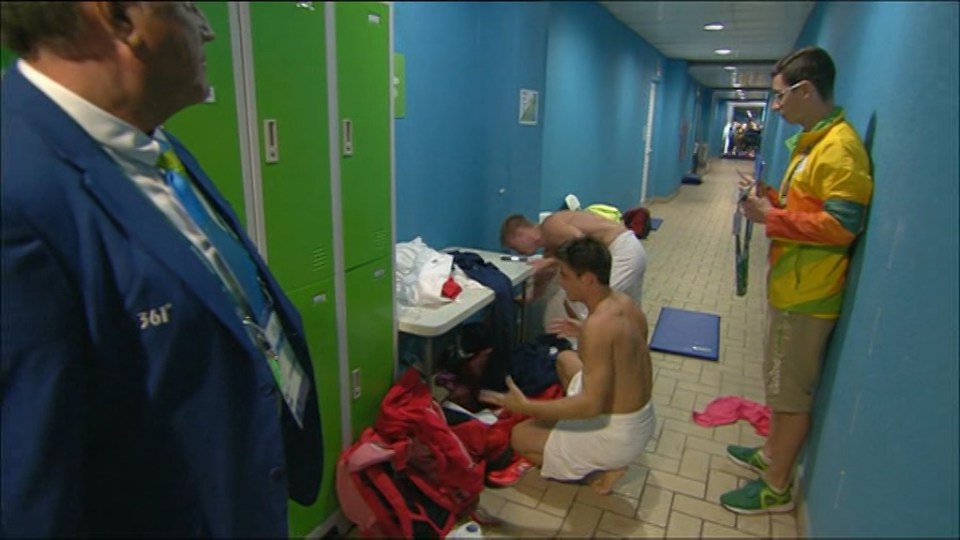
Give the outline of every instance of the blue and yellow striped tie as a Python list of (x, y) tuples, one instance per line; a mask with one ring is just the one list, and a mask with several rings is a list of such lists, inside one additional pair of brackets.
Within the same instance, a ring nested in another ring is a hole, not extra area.
[[(259, 284), (257, 267), (243, 243), (226, 227), (220, 224), (203, 203), (192, 186), (188, 173), (172, 148), (167, 143), (161, 143), (163, 151), (156, 165), (164, 172), (166, 181), (179, 201), (192, 219), (205, 235), (221, 259), (232, 273), (238, 286), (246, 297), (253, 319), (259, 323), (264, 315), (267, 302), (262, 289)], [(227, 289), (236, 294), (235, 288), (226, 282)]]

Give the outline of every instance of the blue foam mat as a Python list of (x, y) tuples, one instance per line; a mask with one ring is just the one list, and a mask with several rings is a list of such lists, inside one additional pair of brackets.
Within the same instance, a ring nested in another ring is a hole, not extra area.
[(651, 231), (653, 231), (658, 230), (664, 220), (661, 218), (651, 218)]
[(716, 361), (719, 353), (719, 328), (720, 316), (712, 314), (664, 307), (660, 313), (650, 346), (652, 350)]

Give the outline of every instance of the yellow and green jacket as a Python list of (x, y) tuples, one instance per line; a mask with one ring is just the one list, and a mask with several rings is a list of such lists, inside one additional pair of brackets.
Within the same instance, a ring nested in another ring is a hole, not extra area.
[(866, 210), (872, 194), (872, 181), (868, 156), (859, 137), (851, 125), (844, 120), (843, 110), (837, 106), (830, 115), (807, 132), (801, 132), (786, 142), (793, 153), (779, 191), (769, 188), (767, 194), (774, 206), (765, 219), (766, 233), (771, 240), (769, 253), (768, 298), (774, 308), (832, 320), (839, 316), (850, 258), (849, 247), (863, 229)]

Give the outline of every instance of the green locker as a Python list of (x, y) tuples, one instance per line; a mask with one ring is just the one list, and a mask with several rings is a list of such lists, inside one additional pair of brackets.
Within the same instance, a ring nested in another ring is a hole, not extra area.
[(338, 363), (336, 301), (333, 279), (287, 293), (301, 316), (314, 370), (323, 434), (323, 479), (317, 501), (307, 508), (293, 501), (289, 501), (289, 533), (291, 537), (304, 537), (328, 518), (338, 506), (335, 488), (335, 467), (342, 448), (340, 389), (340, 372)]
[(254, 122), (259, 137), (260, 191), (269, 266), (301, 314), (315, 372), (324, 440), (324, 478), (316, 502), (306, 508), (292, 501), (289, 505), (290, 536), (304, 536), (326, 521), (338, 507), (335, 486), (335, 465), (342, 448), (341, 381), (337, 343), (336, 297), (334, 287), (333, 234), (328, 125), (327, 71), (324, 10), (299, 7), (295, 2), (253, 2), (249, 5), (249, 26), (256, 111)]
[(324, 10), (299, 8), (295, 2), (254, 2), (249, 4), (257, 114), (256, 124), (259, 131), (262, 194), (267, 253), (270, 267), (283, 287), (289, 291), (318, 281), (332, 278), (334, 269), (331, 206), (326, 58)]
[(380, 2), (336, 2), (336, 37), (337, 79), (340, 127), (340, 153), (344, 254), (344, 267), (349, 270), (392, 253), (390, 100), (391, 96), (390, 63), (390, 7)]
[[(374, 2), (319, 4), (286, 2), (214, 3), (202, 6), (219, 37), (207, 46), (209, 76), (214, 89), (215, 102), (196, 105), (167, 124), (195, 153), (241, 217), (250, 208), (251, 229), (260, 229), (270, 268), (301, 314), (316, 378), (324, 438), (324, 479), (317, 501), (307, 508), (290, 501), (290, 536), (305, 536), (332, 517), (338, 505), (335, 487), (335, 463), (343, 446), (374, 422), (382, 399), (393, 380), (395, 349), (393, 297), (391, 167), (389, 6)], [(328, 66), (325, 18), (335, 16), (337, 67)], [(350, 151), (330, 162), (330, 122), (342, 129), (340, 146), (349, 141)], [(328, 68), (336, 70), (339, 110), (329, 111), (327, 85)], [(254, 197), (245, 202), (242, 161), (255, 165), (245, 193)], [(233, 69), (244, 75), (243, 89), (234, 89)], [(340, 165), (340, 178), (332, 186), (331, 165)], [(240, 48), (231, 55), (230, 22), (237, 34), (231, 45)], [(237, 101), (250, 107), (238, 120)], [(338, 344), (338, 327), (346, 334), (346, 343)], [(341, 398), (350, 395), (348, 411), (341, 406)], [(332, 197), (331, 187), (339, 187), (339, 200)], [(346, 345), (347, 357), (340, 358), (340, 345)], [(344, 120), (349, 120), (349, 133), (343, 132)], [(335, 208), (343, 219), (334, 223)]]
[(352, 434), (354, 441), (365, 427), (373, 425), (382, 400), (393, 381), (394, 348), (393, 315), (393, 274), (392, 255), (346, 272), (346, 314), (350, 377)]
[(208, 80), (212, 88), (212, 102), (201, 103), (185, 109), (168, 120), (164, 125), (165, 129), (181, 140), (197, 158), (206, 173), (216, 185), (245, 226), (247, 222), (242, 171), (236, 100), (236, 92), (233, 75), (234, 70), (227, 2), (203, 2), (201, 7), (217, 37), (205, 45)]
[(10, 50), (4, 46), (0, 46), (0, 70), (4, 71), (10, 68), (16, 60), (17, 56)]

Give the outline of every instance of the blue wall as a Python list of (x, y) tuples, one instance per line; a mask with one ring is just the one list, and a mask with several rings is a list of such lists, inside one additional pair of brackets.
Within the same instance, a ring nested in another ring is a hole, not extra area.
[[(540, 190), (541, 172), (541, 153), (544, 131), (543, 101), (550, 88), (545, 88), (546, 72), (548, 4), (542, 3), (484, 3), (479, 36), (483, 49), (481, 60), (485, 83), (477, 87), (482, 94), (476, 111), (480, 118), (479, 162), (477, 166), (486, 179), (486, 189), (479, 201), (467, 201), (472, 210), (481, 212), (479, 222), (479, 244), (462, 244), (500, 250), (499, 233), (501, 221), (510, 213), (530, 209)], [(520, 88), (539, 91), (539, 122), (536, 126), (518, 124)]]
[(518, 124), (519, 88), (536, 89), (544, 97), (548, 3), (396, 2), (395, 7), (395, 51), (405, 56), (406, 76), (406, 116), (396, 121), (397, 239), (404, 242), (421, 235), (428, 245), (438, 248), (454, 245), (496, 249), (500, 222), (515, 205), (513, 201), (530, 201), (523, 210), (534, 212), (539, 187), (543, 125), (527, 126)]
[[(859, 240), (852, 267), (845, 307), (826, 360), (805, 467), (805, 487), (811, 536), (958, 536), (958, 364), (960, 360), (958, 302), (958, 124), (958, 3), (823, 2), (816, 5), (796, 45), (817, 45), (831, 52), (837, 67), (836, 102), (845, 107), (848, 119), (865, 139), (873, 161), (875, 189), (866, 235)], [(781, 141), (799, 128), (783, 126), (778, 133), (764, 134), (765, 153), (772, 161), (771, 171), (784, 171), (788, 155)]]
[[(685, 160), (678, 159), (681, 120), (692, 123), (695, 85), (686, 73), (686, 62), (669, 61), (599, 5), (591, 2), (555, 2), (551, 9), (547, 66), (547, 90), (544, 133), (542, 191), (539, 203), (541, 210), (556, 210), (567, 193), (575, 193), (584, 204), (603, 202), (627, 209), (639, 203), (641, 192), (644, 137), (650, 84), (655, 77), (658, 61), (661, 66), (653, 138), (653, 150), (648, 183), (647, 198), (670, 195), (678, 188), (681, 176), (689, 167), (692, 143), (687, 142)], [(692, 142), (691, 125), (688, 129), (688, 139)]]
[(718, 100), (713, 104), (712, 111), (712, 116), (710, 124), (710, 130), (708, 136), (710, 152), (711, 156), (718, 156), (722, 153), (723, 140), (722, 133), (726, 120), (726, 110), (727, 100)]
[[(679, 188), (681, 176), (690, 168), (696, 84), (687, 76), (685, 62), (669, 61), (594, 2), (542, 2), (444, 3), (396, 2), (395, 7), (395, 50), (406, 57), (406, 116), (396, 120), (397, 239), (404, 242), (420, 235), (431, 247), (460, 246), (499, 249), (499, 224), (509, 213), (520, 212), (535, 220), (539, 211), (557, 209), (567, 193), (575, 192), (583, 203), (606, 202), (627, 209), (639, 203), (643, 160), (643, 136), (650, 83), (660, 62), (662, 75), (658, 90), (648, 197), (669, 196)], [(521, 125), (518, 121), (520, 88), (538, 90), (541, 104), (538, 126)], [(689, 126), (681, 160), (680, 127), (685, 120)]]
[(713, 101), (714, 89), (702, 88), (700, 102), (700, 116), (697, 129), (697, 140), (708, 147), (707, 156), (714, 155), (712, 148), (711, 137), (716, 136), (719, 140), (719, 135), (713, 135), (713, 124), (715, 117), (712, 106)]
[(785, 140), (801, 129), (797, 126), (793, 126), (783, 121), (782, 117), (771, 109), (767, 114), (767, 121), (764, 128), (760, 154), (767, 163), (766, 173), (764, 175), (764, 179), (767, 184), (773, 187), (779, 188), (783, 176), (786, 172), (786, 167), (789, 161), (790, 153), (785, 144)]
[(714, 91), (713, 89), (703, 88), (702, 90), (700, 103), (701, 117), (698, 128), (698, 140), (702, 142), (706, 142), (708, 138), (709, 123), (711, 120), (711, 111), (710, 107), (713, 97)]
[(687, 73), (687, 65), (686, 61), (668, 60), (664, 62), (662, 83), (658, 90), (656, 120), (653, 137), (654, 142), (647, 195), (648, 199), (668, 197), (678, 189), (682, 176), (691, 171), (693, 146), (693, 122), (695, 118), (695, 94), (699, 85), (693, 81)]
[(551, 13), (548, 53), (546, 117), (543, 152), (544, 164), (540, 209), (551, 210), (558, 207), (567, 193), (575, 193), (584, 204), (602, 202), (621, 207), (632, 207), (639, 201), (643, 153), (643, 133), (646, 117), (649, 83), (654, 74), (658, 54), (651, 46), (642, 46), (637, 38), (602, 7), (591, 2), (555, 3)]

